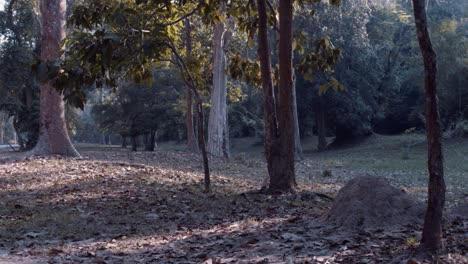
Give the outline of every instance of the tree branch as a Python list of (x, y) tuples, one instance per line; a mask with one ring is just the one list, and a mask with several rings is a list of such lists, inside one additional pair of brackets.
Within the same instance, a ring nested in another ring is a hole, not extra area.
[[(205, 1), (202, 1), (198, 3), (198, 4), (194, 9), (177, 19), (173, 21), (165, 23), (166, 24), (161, 24), (161, 26), (165, 26), (163, 27), (174, 25), (191, 16), (199, 9), (204, 2)], [(150, 16), (146, 25), (148, 25), (148, 24), (158, 12), (156, 9)]]
[(276, 16), (276, 12), (273, 6), (270, 1), (271, 0), (266, 0), (268, 6), (270, 10), (273, 14), (274, 20), (274, 27), (273, 25), (275, 32), (276, 30), (279, 34), (278, 21)]

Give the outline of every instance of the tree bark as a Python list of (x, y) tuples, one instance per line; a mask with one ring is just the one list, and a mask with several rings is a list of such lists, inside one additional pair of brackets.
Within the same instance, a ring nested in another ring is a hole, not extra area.
[(201, 98), (197, 97), (197, 105), (198, 127), (198, 131), (200, 146), (202, 154), (203, 166), (204, 170), (204, 174), (205, 192), (209, 193), (210, 191), (211, 193), (211, 184), (210, 175), (209, 164), (208, 155), (206, 147), (205, 137), (204, 120), (204, 116)]
[(122, 148), (126, 148), (127, 146), (127, 137), (126, 136), (122, 136), (122, 142), (121, 146)]
[(303, 154), (300, 135), (299, 124), (297, 106), (296, 85), (296, 76), (294, 70), (293, 71), (293, 102), (294, 130), (294, 139), (295, 155), (296, 159), (301, 160), (302, 160), (303, 156)]
[(270, 190), (289, 191), (293, 190), (296, 184), (295, 178), (294, 127), (294, 93), (293, 78), (292, 55), (292, 31), (293, 9), (293, 0), (281, 0), (279, 7), (280, 29), (279, 52), (279, 108), (278, 115), (280, 136), (279, 134), (280, 152), (281, 158), (278, 165), (279, 169), (279, 173), (270, 178)]
[[(193, 93), (190, 87), (187, 84), (186, 89), (186, 119), (187, 141), (187, 145), (190, 151), (195, 153), (199, 153), (199, 148), (197, 140), (195, 134), (194, 126), (193, 105)], [(189, 19), (184, 19), (186, 43), (185, 41), (187, 58), (191, 56), (192, 47), (191, 40), (191, 24)]]
[(6, 114), (4, 112), (0, 112), (0, 144), (5, 144), (4, 133), (5, 135), (6, 121), (7, 121)]
[[(40, 103), (40, 127), (38, 143), (31, 152), (36, 155), (44, 155), (55, 154), (67, 156), (80, 156), (72, 144), (68, 134), (65, 119), (63, 95), (55, 89), (51, 81), (41, 82)], [(60, 44), (65, 36), (65, 24), (66, 0), (41, 0), (42, 26), (41, 60), (44, 62), (50, 62), (60, 58)]]
[(147, 134), (146, 138), (145, 147), (145, 151), (153, 151), (155, 150), (155, 146), (156, 130), (152, 130)]
[(441, 125), (438, 106), (437, 89), (436, 77), (437, 73), (437, 67), (436, 52), (434, 51), (428, 29), (426, 10), (426, 0), (413, 0), (414, 13), (417, 36), (424, 63), (425, 103), (426, 130), (428, 146), (428, 169), (429, 173), (428, 194), (428, 205), (425, 217), (421, 242), (421, 249), (435, 252), (442, 248), (442, 222), (443, 210), (445, 202), (445, 184), (444, 179)]
[(14, 119), (12, 116), (7, 122), (8, 124), (11, 128), (11, 130), (13, 134), (12, 141), (13, 139), (13, 144), (18, 144), (19, 142), (18, 138), (18, 134), (14, 125)]
[(325, 118), (324, 114), (323, 103), (321, 96), (318, 97), (318, 102), (316, 106), (316, 124), (317, 128), (318, 144), (318, 151), (321, 152), (325, 151), (327, 147), (326, 134)]
[(138, 147), (137, 136), (131, 136), (132, 151), (136, 152)]
[(213, 38), (214, 45), (213, 80), (213, 87), (211, 99), (211, 107), (209, 116), (208, 133), (208, 151), (211, 155), (220, 157), (221, 156), (229, 157), (229, 145), (225, 142), (228, 135), (226, 130), (228, 125), (227, 122), (227, 101), (226, 103), (227, 89), (226, 58), (225, 53), (223, 49), (225, 44), (225, 25), (221, 20), (215, 23)]
[(278, 122), (276, 114), (275, 95), (273, 86), (271, 64), (270, 49), (268, 41), (268, 27), (267, 20), (268, 20), (266, 0), (257, 0), (257, 6), (259, 19), (258, 26), (258, 54), (260, 62), (263, 96), (264, 120), (264, 138), (265, 158), (267, 162), (268, 176), (263, 184), (265, 188), (270, 187), (271, 178), (278, 178), (280, 170), (278, 166), (280, 163), (281, 157), (279, 149), (278, 126)]

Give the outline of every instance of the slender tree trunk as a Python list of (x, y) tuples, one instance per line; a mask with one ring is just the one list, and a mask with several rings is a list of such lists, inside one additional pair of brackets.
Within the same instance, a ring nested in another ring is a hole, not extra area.
[(6, 122), (7, 118), (6, 119), (6, 114), (2, 112), (0, 112), (0, 144), (5, 144), (4, 135), (6, 126)]
[(149, 133), (145, 133), (142, 137), (142, 143), (143, 143), (142, 145), (144, 148), (146, 152), (149, 147)]
[(294, 132), (294, 137), (295, 155), (296, 159), (301, 160), (302, 160), (303, 156), (303, 154), (300, 135), (299, 124), (297, 107), (296, 86), (296, 78), (294, 70), (293, 71), (293, 102)]
[(317, 127), (318, 143), (318, 151), (321, 152), (325, 151), (327, 147), (326, 134), (325, 118), (324, 114), (323, 103), (322, 99), (319, 95), (318, 102), (316, 108), (316, 123)]
[(156, 149), (158, 146), (157, 139), (158, 141), (158, 130), (156, 130), (154, 131), (154, 135), (153, 144)]
[(213, 87), (211, 101), (212, 104), (209, 116), (208, 133), (208, 152), (214, 156), (229, 156), (229, 148), (225, 141), (228, 136), (226, 132), (227, 124), (227, 104), (226, 100), (227, 92), (227, 85), (226, 62), (225, 53), (223, 49), (225, 44), (225, 24), (221, 21), (217, 21), (214, 27), (213, 41), (214, 43), (213, 81)]
[(127, 146), (127, 137), (126, 136), (122, 136), (122, 143), (121, 147), (124, 148), (128, 147)]
[(258, 26), (258, 54), (260, 62), (260, 66), (263, 92), (264, 126), (265, 141), (264, 139), (265, 156), (267, 163), (268, 175), (263, 184), (265, 188), (270, 186), (271, 179), (280, 177), (280, 170), (278, 166), (281, 160), (281, 155), (279, 150), (278, 123), (276, 112), (274, 87), (273, 86), (271, 64), (270, 49), (268, 41), (268, 27), (267, 20), (268, 20), (266, 0), (257, 0), (257, 6), (259, 19)]
[(13, 139), (13, 144), (19, 144), (18, 136), (18, 132), (17, 134), (16, 129), (14, 125), (14, 120), (15, 119), (11, 118), (7, 121), (9, 123), (7, 124), (11, 127), (12, 135), (13, 133), (12, 141)]
[(445, 185), (444, 178), (441, 127), (438, 105), (437, 90), (436, 84), (437, 66), (436, 53), (433, 48), (427, 26), (426, 5), (426, 0), (413, 0), (414, 15), (417, 34), (419, 44), (424, 63), (425, 95), (425, 106), (426, 128), (428, 147), (428, 169), (429, 173), (428, 196), (428, 205), (425, 217), (421, 242), (421, 247), (423, 250), (436, 251), (442, 248), (442, 219), (445, 200)]
[[(199, 152), (199, 148), (197, 140), (195, 134), (194, 126), (193, 103), (193, 93), (190, 86), (186, 85), (186, 104), (187, 110), (186, 117), (187, 141), (187, 145), (190, 151), (197, 153)], [(191, 24), (189, 19), (185, 19), (184, 22), (185, 26), (186, 48), (186, 53), (188, 58), (190, 58), (192, 49), (191, 38)]]
[[(42, 155), (55, 154), (67, 156), (80, 156), (72, 144), (68, 134), (65, 119), (63, 95), (54, 88), (52, 82), (47, 81), (41, 84), (40, 101), (40, 127), (38, 143), (31, 152), (36, 155)], [(65, 36), (65, 24), (66, 0), (41, 0), (42, 26), (41, 60), (44, 62), (53, 61), (60, 57), (60, 44)]]
[(206, 147), (205, 137), (204, 120), (204, 116), (201, 98), (197, 97), (197, 106), (198, 126), (198, 130), (200, 146), (202, 154), (204, 173), (205, 192), (210, 192), (211, 190), (211, 183), (209, 165), (208, 155)]
[(292, 31), (293, 9), (293, 0), (281, 0), (279, 7), (280, 29), (279, 52), (279, 109), (278, 113), (280, 137), (280, 152), (281, 158), (279, 166), (280, 172), (270, 179), (270, 190), (288, 191), (293, 190), (296, 184), (295, 177), (294, 128), (294, 93), (293, 78), (292, 55)]

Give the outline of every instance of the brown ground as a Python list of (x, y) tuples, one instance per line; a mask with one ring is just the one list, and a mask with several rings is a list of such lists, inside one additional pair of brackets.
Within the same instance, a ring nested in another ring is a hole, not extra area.
[[(201, 167), (198, 156), (179, 151), (157, 151), (153, 153), (132, 153), (114, 148), (103, 149), (87, 148), (80, 150), (85, 159), (36, 158), (21, 162), (0, 165), (0, 263), (86, 263), (392, 263), (398, 263), (409, 258), (419, 238), (419, 228), (413, 230), (405, 228), (391, 232), (381, 229), (350, 231), (326, 225), (318, 219), (331, 207), (331, 201), (325, 197), (315, 195), (314, 192), (334, 196), (347, 179), (353, 176), (337, 173), (329, 176), (309, 159), (298, 164), (299, 191), (295, 194), (272, 196), (247, 193), (259, 188), (265, 173), (265, 166), (259, 157), (238, 155), (229, 161), (220, 159), (212, 160), (213, 178), (213, 194), (203, 194)], [(446, 250), (440, 256), (442, 263), (467, 263), (466, 219), (446, 222)]]

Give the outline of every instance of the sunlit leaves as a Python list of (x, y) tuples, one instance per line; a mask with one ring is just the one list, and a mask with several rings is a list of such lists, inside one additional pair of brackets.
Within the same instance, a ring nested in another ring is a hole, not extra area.
[(346, 87), (338, 82), (336, 79), (332, 78), (333, 79), (319, 86), (318, 92), (320, 96), (326, 93), (330, 88), (334, 90), (334, 92), (342, 92), (346, 91)]
[(233, 79), (243, 80), (258, 87), (261, 85), (261, 81), (260, 64), (258, 61), (254, 61), (248, 58), (243, 58), (239, 52), (235, 57), (230, 59), (229, 70), (228, 68), (230, 74)]
[[(328, 75), (332, 75), (334, 73), (334, 69), (339, 60), (341, 56), (342, 51), (334, 46), (329, 37), (325, 37), (318, 42), (316, 46), (315, 52), (303, 55), (300, 61), (298, 69), (298, 73), (302, 74), (303, 78), (311, 82), (313, 81), (313, 76), (314, 72), (322, 72)], [(332, 88), (336, 91), (343, 91), (344, 87), (336, 83), (338, 82), (334, 79), (329, 83), (322, 85), (319, 91), (320, 95), (328, 90), (328, 88)]]

